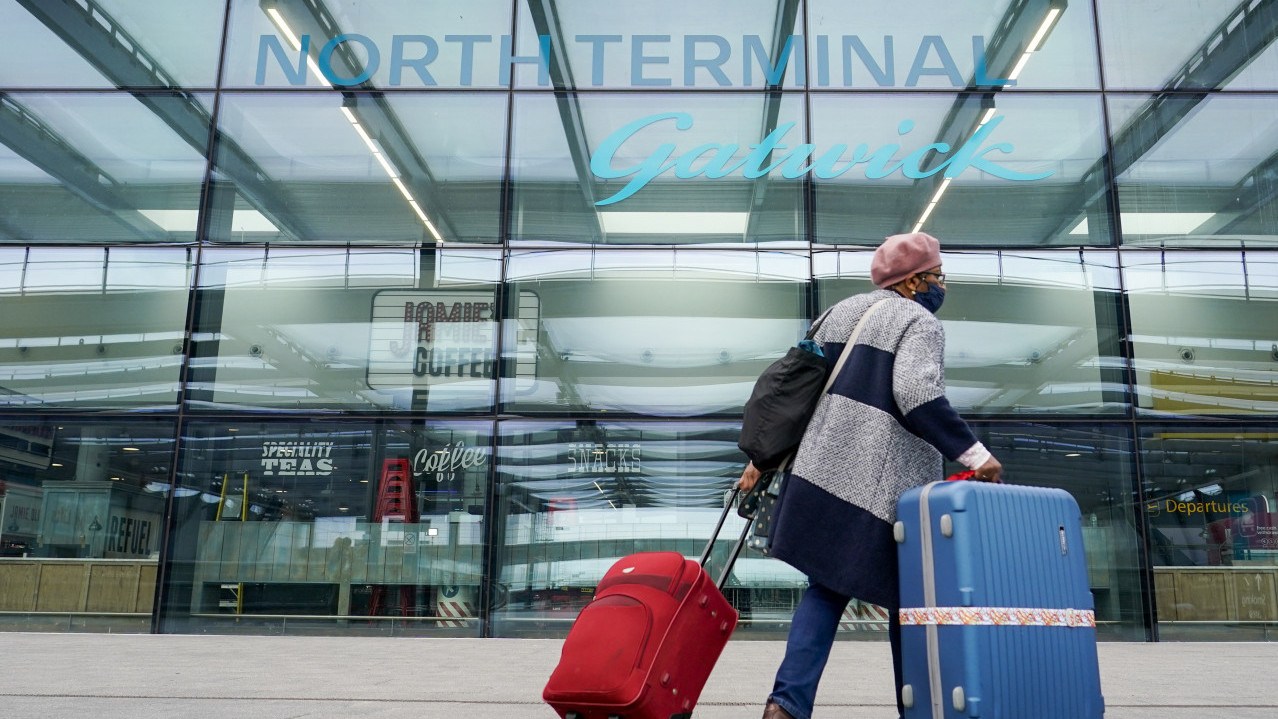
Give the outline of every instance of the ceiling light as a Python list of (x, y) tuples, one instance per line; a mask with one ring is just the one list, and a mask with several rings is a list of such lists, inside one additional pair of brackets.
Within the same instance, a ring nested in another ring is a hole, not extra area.
[[(433, 224), (417, 204), (414, 197), (398, 180), (400, 174), (369, 135), (353, 112), (346, 105), (339, 108), (378, 162), (404, 195), (425, 226), (437, 242), (444, 241)], [(301, 42), (276, 8), (267, 8), (266, 12), (272, 21), (289, 42), (295, 51), (301, 52)], [(326, 79), (308, 50), (305, 57), (307, 65), (322, 84), (332, 87), (332, 83)]]
[[(198, 227), (198, 210), (142, 209), (138, 211), (166, 232), (195, 232)], [(264, 232), (279, 233), (278, 228), (267, 218), (258, 211), (250, 209), (233, 210), (231, 229), (238, 232)]]
[(1070, 453), (1065, 455), (1065, 456), (1070, 458), (1074, 457), (1078, 457), (1082, 455), (1079, 453)]
[[(1213, 217), (1214, 213), (1124, 213), (1119, 214), (1124, 235), (1185, 235), (1190, 234), (1208, 220)], [(1073, 235), (1087, 235), (1089, 231), (1088, 219), (1084, 218), (1068, 234)]]
[(1013, 69), (1006, 79), (1015, 81), (1023, 70), (1027, 63), (1032, 53), (1038, 50), (1050, 30), (1061, 13), (1060, 8), (1051, 8)]
[(599, 216), (604, 233), (615, 234), (727, 234), (744, 235), (748, 225), (749, 214), (741, 212), (601, 212)]
[(122, 451), (131, 452), (135, 452), (140, 451), (139, 448), (133, 447), (124, 447), (123, 446)]

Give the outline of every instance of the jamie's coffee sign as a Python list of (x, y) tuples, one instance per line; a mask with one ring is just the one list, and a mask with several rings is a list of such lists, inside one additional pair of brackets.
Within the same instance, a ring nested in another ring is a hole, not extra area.
[(494, 378), (496, 370), (496, 298), (493, 292), (471, 291), (396, 290), (379, 292), (374, 296), (367, 381), (370, 388), (389, 390)]

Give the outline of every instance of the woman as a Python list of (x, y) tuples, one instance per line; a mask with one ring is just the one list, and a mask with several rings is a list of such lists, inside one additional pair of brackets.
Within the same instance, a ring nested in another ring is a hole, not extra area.
[[(786, 649), (763, 719), (810, 719), (816, 691), (843, 612), (852, 597), (885, 607), (891, 614), (889, 629), (897, 691), (898, 711), (902, 712), (899, 604), (896, 545), (893, 536), (897, 499), (907, 489), (942, 478), (943, 456), (975, 470), (977, 480), (998, 481), (1003, 468), (945, 399), (943, 369), (944, 331), (935, 315), (946, 294), (938, 241), (924, 232), (890, 236), (875, 252), (870, 279), (881, 289), (845, 299), (831, 308), (815, 337), (831, 367), (843, 351), (852, 352), (828, 393), (820, 400), (785, 480), (772, 530), (771, 554), (804, 572), (810, 581), (793, 618)], [(886, 299), (867, 319), (853, 349), (844, 345), (868, 308)], [(746, 492), (756, 483), (760, 473), (750, 464), (737, 484)]]

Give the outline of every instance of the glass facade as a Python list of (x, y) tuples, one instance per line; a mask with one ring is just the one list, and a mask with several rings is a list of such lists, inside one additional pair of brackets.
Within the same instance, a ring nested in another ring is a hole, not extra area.
[[(885, 235), (922, 229), (942, 239), (950, 294), (943, 310), (950, 398), (1019, 483), (1066, 488), (1079, 502), (1102, 637), (1272, 640), (1278, 627), (1278, 131), (1278, 15), (1269, 1), (923, 0), (900, 12), (866, 0), (764, 0), (611, 4), (532, 0), (209, 0), (164, 4), (134, 0), (0, 0), (0, 629), (365, 634), (432, 636), (561, 636), (613, 559), (657, 548), (697, 556), (745, 459), (735, 446), (742, 407), (760, 370), (788, 350), (823, 309), (869, 287), (870, 255)], [(781, 563), (747, 552), (726, 585), (747, 636), (780, 637), (806, 580)], [(882, 637), (883, 610), (855, 603), (845, 614), (844, 637)], [(721, 562), (735, 518), (711, 558)]]

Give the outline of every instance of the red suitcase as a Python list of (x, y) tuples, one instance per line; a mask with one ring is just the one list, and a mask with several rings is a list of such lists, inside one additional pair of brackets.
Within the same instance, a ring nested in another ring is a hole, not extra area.
[(673, 552), (638, 553), (622, 558), (611, 567), (597, 587), (595, 599), (582, 610), (566, 638), (559, 663), (545, 687), (543, 698), (563, 719), (684, 719), (690, 717), (701, 691), (738, 621), (738, 615), (720, 591), (750, 529), (748, 521), (716, 583), (703, 568), (731, 506), (730, 501), (699, 562)]

